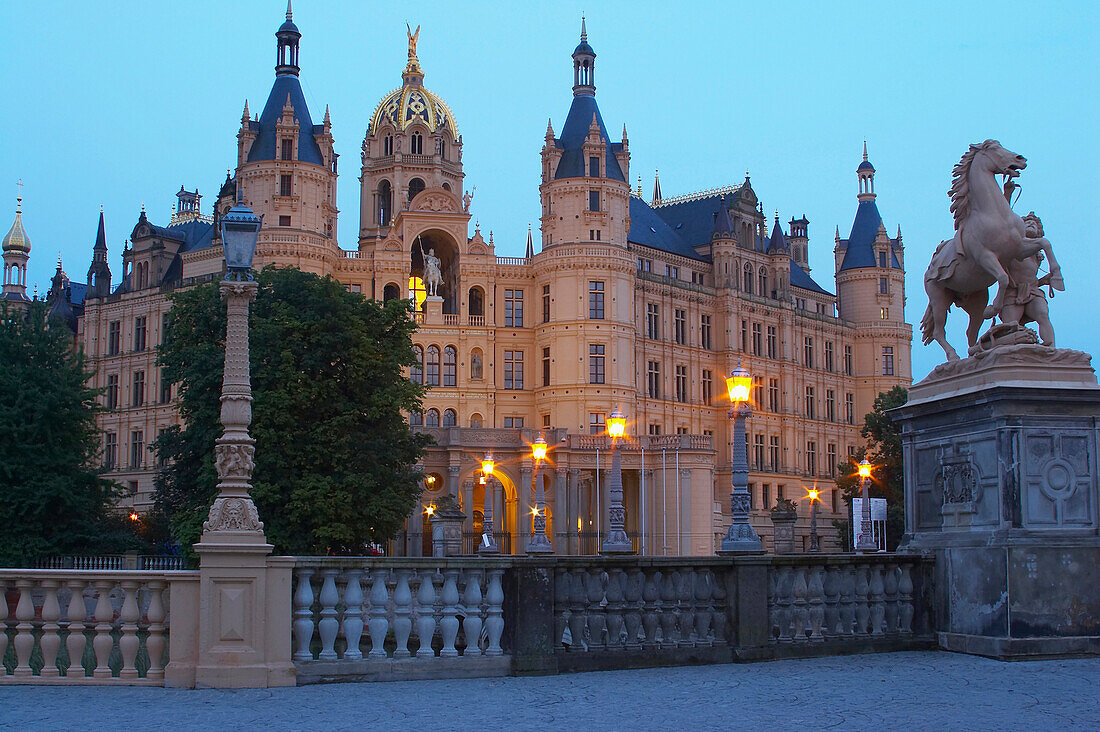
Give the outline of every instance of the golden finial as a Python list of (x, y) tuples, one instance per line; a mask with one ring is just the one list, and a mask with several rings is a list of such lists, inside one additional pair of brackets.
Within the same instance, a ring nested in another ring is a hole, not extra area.
[(21, 208), (22, 194), (23, 184), (20, 178), (17, 183), (18, 190), (17, 197), (17, 209), (16, 214), (21, 213)]

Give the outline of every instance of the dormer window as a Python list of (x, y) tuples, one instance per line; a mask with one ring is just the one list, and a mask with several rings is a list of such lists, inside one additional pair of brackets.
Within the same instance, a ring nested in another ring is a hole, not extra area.
[(880, 250), (878, 253), (879, 267), (883, 268), (887, 268), (887, 254), (885, 250)]
[(281, 142), (280, 159), (284, 161), (289, 161), (293, 159), (293, 140), (290, 138), (283, 138)]
[(394, 151), (394, 139), (392, 135), (386, 135), (383, 140), (383, 154), (387, 156), (393, 155)]
[(410, 151), (413, 154), (423, 154), (423, 135), (419, 132), (415, 132), (411, 134)]
[(600, 177), (599, 157), (595, 156), (591, 156), (589, 159), (589, 173), (590, 177)]

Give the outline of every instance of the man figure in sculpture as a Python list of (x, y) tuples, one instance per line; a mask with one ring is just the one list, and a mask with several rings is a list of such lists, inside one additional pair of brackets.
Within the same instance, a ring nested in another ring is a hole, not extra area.
[[(1054, 347), (1054, 330), (1050, 322), (1046, 296), (1040, 288), (1045, 285), (1049, 287), (1052, 275), (1048, 273), (1039, 278), (1038, 272), (1043, 259), (1043, 251), (1038, 251), (1032, 256), (1010, 262), (1008, 273), (1012, 283), (1000, 316), (1003, 323), (1018, 322), (1022, 325), (1032, 321), (1037, 324), (1042, 344)], [(1042, 238), (1044, 234), (1041, 221), (1033, 212), (1023, 218), (1025, 225), (1025, 236), (1030, 239)]]
[(436, 296), (438, 287), (442, 280), (441, 273), (441, 259), (435, 256), (434, 248), (430, 248), (428, 254), (424, 256), (424, 263), (425, 281), (430, 291), (429, 295)]

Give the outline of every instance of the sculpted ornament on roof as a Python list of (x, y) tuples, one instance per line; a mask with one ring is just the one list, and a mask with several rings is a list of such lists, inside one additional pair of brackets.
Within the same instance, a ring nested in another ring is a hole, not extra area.
[(427, 89), (404, 86), (390, 93), (379, 103), (370, 125), (370, 133), (376, 134), (381, 125), (387, 122), (397, 130), (403, 131), (413, 124), (418, 122), (426, 126), (430, 132), (449, 128), (452, 135), (457, 138), (457, 126), (447, 105), (438, 97)]

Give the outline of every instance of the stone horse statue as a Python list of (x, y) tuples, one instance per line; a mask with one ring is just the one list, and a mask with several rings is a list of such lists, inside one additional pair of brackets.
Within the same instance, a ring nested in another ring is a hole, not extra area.
[[(1024, 220), (1012, 211), (1007, 196), (1017, 187), (1013, 181), (1026, 166), (1026, 158), (1007, 150), (993, 139), (971, 145), (953, 170), (953, 182), (949, 193), (955, 228), (954, 238), (942, 242), (937, 248), (924, 278), (929, 303), (921, 322), (922, 342), (926, 345), (934, 340), (942, 346), (949, 361), (958, 360), (958, 355), (946, 339), (944, 327), (950, 305), (957, 305), (970, 315), (967, 335), (970, 346), (975, 346), (982, 323), (1001, 314), (1007, 292), (1013, 284), (1008, 273), (1014, 260), (1022, 260), (1042, 250), (1050, 264), (1050, 287), (1063, 291), (1064, 286), (1058, 265), (1049, 242), (1043, 237), (1027, 238)], [(997, 294), (988, 306), (988, 288), (996, 282)], [(997, 175), (1005, 176), (1004, 192), (996, 180)]]

